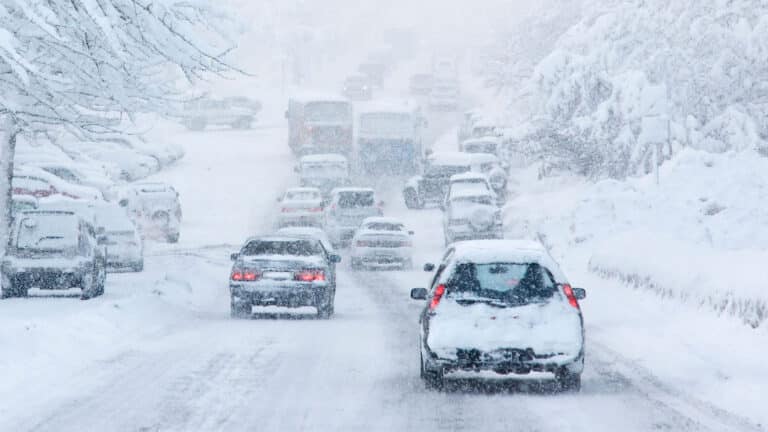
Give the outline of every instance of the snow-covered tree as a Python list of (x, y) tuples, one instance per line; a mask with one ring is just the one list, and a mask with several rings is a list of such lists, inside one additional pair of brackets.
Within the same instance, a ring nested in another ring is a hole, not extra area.
[(218, 11), (219, 3), (200, 0), (0, 0), (0, 113), (2, 133), (0, 175), (0, 215), (0, 229), (5, 230), (9, 219), (10, 187), (16, 138), (21, 134), (31, 134), (61, 129), (80, 137), (117, 131), (126, 119), (137, 113), (163, 111), (175, 94), (175, 83), (180, 77), (195, 81), (210, 73), (223, 74), (234, 70), (224, 57), (232, 46), (226, 30), (228, 19)]

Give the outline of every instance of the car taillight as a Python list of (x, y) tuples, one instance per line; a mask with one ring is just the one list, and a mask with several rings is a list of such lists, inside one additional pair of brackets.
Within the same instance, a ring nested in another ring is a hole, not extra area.
[(436, 287), (435, 292), (433, 298), (430, 303), (429, 310), (433, 310), (438, 306), (441, 299), (445, 292), (445, 285), (441, 284)]
[(232, 272), (231, 276), (231, 280), (236, 281), (255, 281), (261, 278), (261, 273), (255, 271), (247, 270), (241, 270), (237, 269)]
[(297, 281), (306, 282), (310, 282), (325, 281), (325, 275), (323, 271), (319, 270), (306, 270), (300, 271), (295, 273), (294, 278)]
[(578, 309), (580, 309), (580, 307), (578, 301), (573, 292), (572, 286), (568, 284), (564, 284), (563, 287), (563, 291), (567, 298), (570, 305)]
[(244, 275), (243, 272), (238, 270), (234, 270), (231, 275), (231, 280), (236, 281), (241, 281), (244, 279)]
[(261, 274), (253, 271), (246, 271), (244, 272), (243, 273), (243, 280), (246, 281), (255, 281), (259, 279)]

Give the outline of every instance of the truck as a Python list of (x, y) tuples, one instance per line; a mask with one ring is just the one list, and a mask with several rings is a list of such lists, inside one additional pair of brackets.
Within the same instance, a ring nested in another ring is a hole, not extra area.
[(420, 162), (423, 158), (422, 130), (428, 125), (421, 111), (420, 107), (411, 102), (403, 101), (401, 102), (388, 102), (365, 105), (360, 108), (357, 119), (357, 132), (356, 139), (357, 163), (360, 171), (370, 174), (413, 174), (418, 172)]
[(311, 154), (334, 153), (349, 156), (353, 151), (353, 111), (352, 104), (345, 98), (336, 95), (307, 94), (289, 98), (288, 109), (285, 113), (289, 128), (289, 145), (293, 153), (300, 156)]

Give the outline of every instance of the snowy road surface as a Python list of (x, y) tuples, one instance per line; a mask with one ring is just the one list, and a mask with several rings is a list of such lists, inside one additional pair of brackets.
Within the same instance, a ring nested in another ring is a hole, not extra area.
[[(602, 337), (621, 312), (604, 312), (585, 302), (588, 344), (583, 390), (580, 394), (551, 395), (543, 388), (491, 381), (471, 392), (463, 380), (452, 381), (445, 392), (426, 391), (418, 375), (417, 328), (419, 305), (407, 299), (409, 288), (426, 285), (427, 275), (420, 272), (351, 272), (345, 263), (340, 267), (336, 314), (330, 321), (317, 321), (311, 314), (261, 314), (250, 320), (231, 320), (227, 287), (228, 254), (248, 235), (269, 229), (276, 195), (294, 180), (283, 127), (266, 128), (249, 131), (211, 131), (195, 134), (180, 133), (188, 156), (176, 167), (158, 176), (174, 184), (181, 193), (185, 216), (180, 245), (150, 245), (144, 274), (111, 276), (105, 297), (87, 302), (61, 296), (13, 300), (0, 303), (5, 328), (1, 329), (0, 431), (361, 431), (477, 431), (749, 431), (761, 428), (688, 392), (685, 387), (668, 384)], [(417, 264), (436, 259), (442, 244), (438, 211), (406, 212), (399, 201), (399, 183), (382, 184), (389, 214), (403, 217), (416, 232)], [(646, 330), (639, 326), (633, 330), (641, 337)], [(589, 286), (594, 291), (608, 286)]]

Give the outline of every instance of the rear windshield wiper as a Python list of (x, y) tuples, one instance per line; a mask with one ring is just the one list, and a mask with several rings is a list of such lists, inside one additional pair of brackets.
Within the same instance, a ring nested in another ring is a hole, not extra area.
[(508, 304), (497, 300), (492, 299), (470, 298), (460, 298), (455, 300), (460, 305), (464, 306), (481, 303), (494, 307), (505, 308), (509, 306)]

